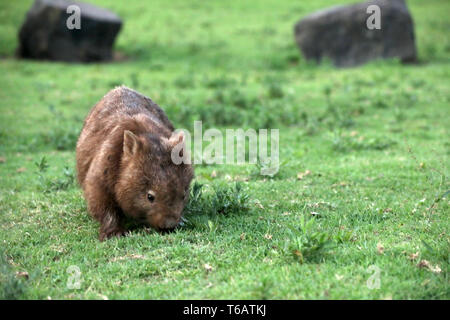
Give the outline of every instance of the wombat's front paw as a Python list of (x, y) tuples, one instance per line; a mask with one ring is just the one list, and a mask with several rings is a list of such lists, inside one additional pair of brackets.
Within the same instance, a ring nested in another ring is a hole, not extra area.
[(126, 230), (122, 228), (118, 228), (104, 231), (106, 230), (100, 230), (99, 238), (100, 242), (113, 237), (120, 237), (125, 235), (126, 234)]

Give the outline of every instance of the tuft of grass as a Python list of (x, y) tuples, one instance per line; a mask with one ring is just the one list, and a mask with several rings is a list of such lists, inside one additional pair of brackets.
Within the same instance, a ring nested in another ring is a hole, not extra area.
[(57, 191), (66, 190), (73, 186), (74, 186), (75, 180), (75, 174), (73, 169), (68, 167), (69, 166), (65, 166), (62, 171), (62, 176), (56, 178), (49, 181), (48, 186), (49, 186), (48, 191)]
[(210, 212), (214, 214), (228, 215), (235, 213), (245, 213), (250, 210), (249, 201), (249, 195), (242, 189), (242, 183), (236, 182), (234, 187), (224, 186), (214, 186), (214, 192), (210, 200), (211, 206)]
[(39, 135), (34, 143), (37, 145), (43, 145), (48, 146), (56, 150), (61, 151), (72, 150), (75, 148), (76, 144), (80, 131), (79, 127), (69, 126), (56, 126), (48, 131)]
[(344, 136), (335, 132), (332, 142), (332, 148), (337, 151), (342, 152), (346, 152), (368, 150), (375, 150), (379, 151), (387, 149), (396, 144), (397, 143), (390, 138), (386, 137), (376, 137), (366, 138), (362, 136), (356, 137), (348, 136)]
[(38, 178), (37, 180), (40, 190), (44, 193), (66, 190), (75, 185), (75, 174), (73, 169), (65, 165), (62, 171), (62, 175), (56, 177), (52, 176), (49, 176), (47, 172), (50, 167), (47, 160), (45, 156), (43, 156), (40, 161), (34, 163), (37, 169), (36, 174)]
[(323, 258), (324, 253), (331, 247), (332, 239), (328, 233), (321, 231), (317, 231), (317, 226), (314, 218), (306, 219), (304, 215), (301, 215), (299, 225), (295, 227), (291, 225), (288, 226), (291, 234), (287, 242), (286, 249), (295, 259), (301, 263), (316, 261), (316, 262)]
[(212, 192), (205, 194), (203, 192), (203, 185), (195, 181), (192, 187), (189, 201), (184, 210), (184, 214), (188, 216), (193, 215), (199, 215), (197, 214), (212, 216), (221, 215), (240, 214), (250, 212), (249, 195), (242, 187), (241, 183), (237, 182), (232, 186), (215, 185)]
[(195, 180), (193, 184), (191, 187), (189, 200), (184, 209), (184, 216), (189, 215), (201, 214), (205, 212), (205, 201), (203, 197), (202, 199), (203, 188), (203, 184), (201, 184), (196, 181)]

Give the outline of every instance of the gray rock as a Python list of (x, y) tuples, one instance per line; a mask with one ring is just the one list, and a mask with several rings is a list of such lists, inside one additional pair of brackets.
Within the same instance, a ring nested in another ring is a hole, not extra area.
[[(36, 0), (27, 14), (19, 33), (19, 47), (16, 53), (21, 57), (26, 58), (52, 60), (72, 62), (82, 62), (103, 61), (112, 59), (112, 50), (115, 39), (122, 26), (122, 21), (117, 15), (105, 9), (85, 3), (60, 0)], [(79, 7), (81, 12), (80, 29), (69, 29), (66, 24), (67, 20), (72, 14), (66, 11), (69, 5), (75, 5)]]
[[(373, 0), (363, 3), (334, 7), (320, 11), (306, 17), (297, 23), (294, 28), (296, 42), (307, 59), (319, 62), (325, 57), (329, 58), (337, 67), (348, 67), (360, 65), (374, 59), (399, 57), (403, 62), (416, 62), (416, 51), (413, 21), (404, 0)], [(381, 10), (381, 29), (369, 30), (366, 21), (372, 15), (366, 11), (369, 5), (378, 5)]]

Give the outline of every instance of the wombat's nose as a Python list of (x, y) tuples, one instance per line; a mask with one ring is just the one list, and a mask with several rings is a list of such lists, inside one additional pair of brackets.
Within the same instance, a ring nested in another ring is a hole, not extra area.
[(160, 227), (160, 229), (166, 230), (170, 230), (175, 228), (178, 224), (180, 220), (181, 219), (173, 217), (169, 217), (165, 219)]

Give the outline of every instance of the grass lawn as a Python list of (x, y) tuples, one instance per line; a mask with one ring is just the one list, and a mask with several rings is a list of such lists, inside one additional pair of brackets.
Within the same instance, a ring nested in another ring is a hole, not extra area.
[[(17, 32), (32, 1), (0, 1), (0, 298), (21, 299), (434, 299), (449, 299), (449, 193), (450, 53), (449, 22), (450, 2), (445, 0), (408, 0), (414, 20), (420, 64), (404, 65), (395, 60), (377, 61), (352, 69), (334, 69), (328, 62), (318, 66), (305, 61), (294, 44), (293, 24), (314, 10), (349, 1), (324, 0), (306, 1), (272, 0), (256, 1), (114, 1), (89, 1), (114, 10), (125, 22), (115, 47), (125, 59), (117, 62), (85, 65), (15, 60), (14, 53), (17, 43)], [(176, 127), (192, 129), (194, 120), (203, 120), (203, 128), (279, 128), (281, 169), (272, 177), (258, 175), (258, 165), (197, 165), (195, 182), (202, 185), (201, 195), (197, 189), (186, 215), (188, 222), (174, 233), (164, 234), (138, 228), (127, 237), (98, 242), (98, 224), (89, 217), (81, 191), (75, 182), (75, 143), (88, 110), (109, 90), (122, 83), (152, 98), (164, 109)]]

